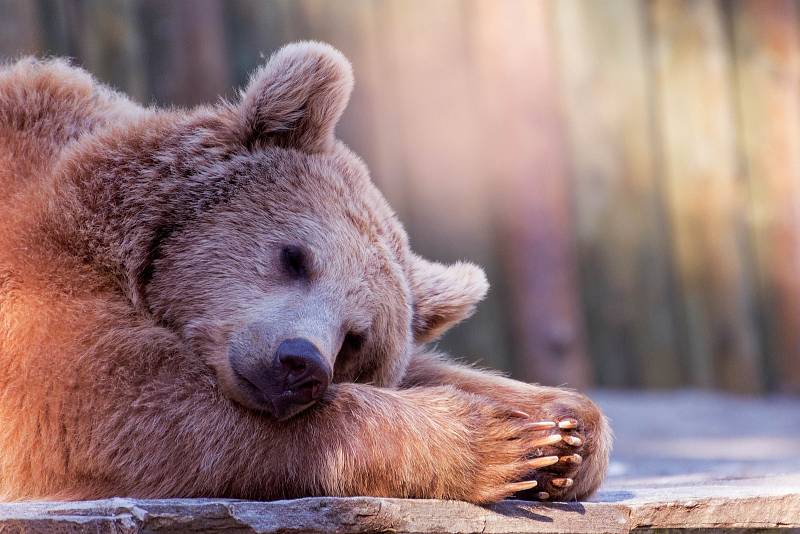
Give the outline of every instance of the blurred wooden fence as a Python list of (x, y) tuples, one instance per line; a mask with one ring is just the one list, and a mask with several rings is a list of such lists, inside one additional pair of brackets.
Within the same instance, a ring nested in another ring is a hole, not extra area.
[(374, 177), (407, 224), (414, 246), (425, 255), (444, 260), (468, 258), (485, 265), (495, 288), (475, 319), (451, 334), (442, 345), (457, 354), (512, 371), (518, 377), (555, 384), (648, 387), (702, 386), (741, 391), (800, 391), (800, 45), (798, 4), (790, 0), (697, 1), (575, 0), (381, 0), (331, 1), (181, 0), (0, 0), (0, 55), (51, 54), (72, 56), (102, 79), (145, 102), (190, 105), (213, 100), (245, 82), (247, 73), (284, 42), (309, 38), (329, 41), (350, 56), (358, 79), (354, 99), (338, 132), (369, 163)]

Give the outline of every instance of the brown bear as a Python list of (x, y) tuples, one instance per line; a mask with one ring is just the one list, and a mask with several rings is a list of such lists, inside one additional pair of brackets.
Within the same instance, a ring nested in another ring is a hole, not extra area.
[(63, 61), (27, 59), (0, 68), (0, 496), (4, 499), (88, 499), (112, 496), (274, 498), (359, 495), (457, 499), (486, 504), (509, 496), (560, 500), (586, 497), (599, 486), (607, 466), (611, 434), (604, 418), (592, 401), (572, 391), (526, 384), (448, 361), (425, 346), (470, 313), (489, 288), (482, 270), (466, 262), (448, 266), (425, 260), (410, 251), (406, 233), (354, 154), (334, 138), (334, 127), (348, 100), (353, 82), (349, 62), (329, 45), (307, 42), (285, 46), (254, 74), (238, 100), (190, 110), (143, 108)]

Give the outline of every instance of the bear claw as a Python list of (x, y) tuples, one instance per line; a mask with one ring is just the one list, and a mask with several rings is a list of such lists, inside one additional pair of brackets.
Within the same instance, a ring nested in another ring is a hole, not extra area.
[(566, 488), (572, 486), (574, 482), (572, 478), (559, 478), (551, 480), (551, 484), (556, 487), (562, 488)]
[(552, 445), (560, 442), (566, 439), (559, 434), (553, 434), (534, 441), (531, 445), (533, 447), (538, 447)]
[(524, 428), (528, 430), (542, 430), (551, 429), (556, 427), (555, 423), (551, 421), (541, 421), (537, 422), (527, 423)]
[(534, 488), (538, 485), (538, 482), (534, 480), (529, 481), (525, 481), (508, 484), (506, 487), (509, 493), (514, 493), (527, 490)]
[(564, 419), (558, 423), (558, 427), (561, 429), (574, 429), (578, 427), (578, 423), (577, 420), (573, 419)]
[(559, 462), (559, 456), (547, 456), (528, 461), (527, 464), (531, 469), (537, 469), (549, 466)]

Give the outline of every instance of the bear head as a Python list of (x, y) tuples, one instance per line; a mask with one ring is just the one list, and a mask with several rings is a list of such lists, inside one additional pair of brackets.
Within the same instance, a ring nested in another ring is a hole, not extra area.
[(207, 189), (190, 216), (161, 238), (147, 265), (136, 267), (142, 302), (161, 323), (175, 329), (200, 357), (213, 368), (225, 394), (246, 407), (269, 412), (279, 419), (289, 418), (323, 397), (332, 382), (360, 382), (389, 387), (399, 384), (414, 347), (436, 339), (451, 326), (468, 316), (489, 288), (482, 270), (468, 262), (447, 266), (421, 258), (410, 250), (405, 230), (370, 179), (363, 162), (334, 137), (334, 128), (348, 101), (353, 82), (350, 64), (338, 51), (325, 44), (306, 42), (284, 46), (254, 75), (236, 102), (223, 102), (202, 112), (213, 117), (212, 126), (182, 137), (183, 142), (205, 145), (213, 162), (193, 171), (182, 187)]

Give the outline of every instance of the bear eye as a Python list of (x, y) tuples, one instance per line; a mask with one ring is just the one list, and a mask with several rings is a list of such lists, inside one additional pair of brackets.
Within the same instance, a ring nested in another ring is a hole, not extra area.
[(360, 350), (364, 343), (364, 335), (352, 331), (347, 333), (343, 342), (343, 348), (345, 348), (352, 352), (356, 352)]
[(285, 271), (292, 277), (300, 279), (306, 279), (309, 277), (307, 255), (301, 247), (293, 245), (287, 245), (282, 247), (281, 252), (281, 263)]
[(356, 371), (357, 363), (357, 359), (365, 342), (366, 336), (356, 332), (350, 331), (345, 335), (340, 349), (335, 359), (334, 368), (334, 372), (335, 376), (349, 376), (348, 381), (352, 381), (357, 380), (357, 376), (350, 376), (350, 374)]

